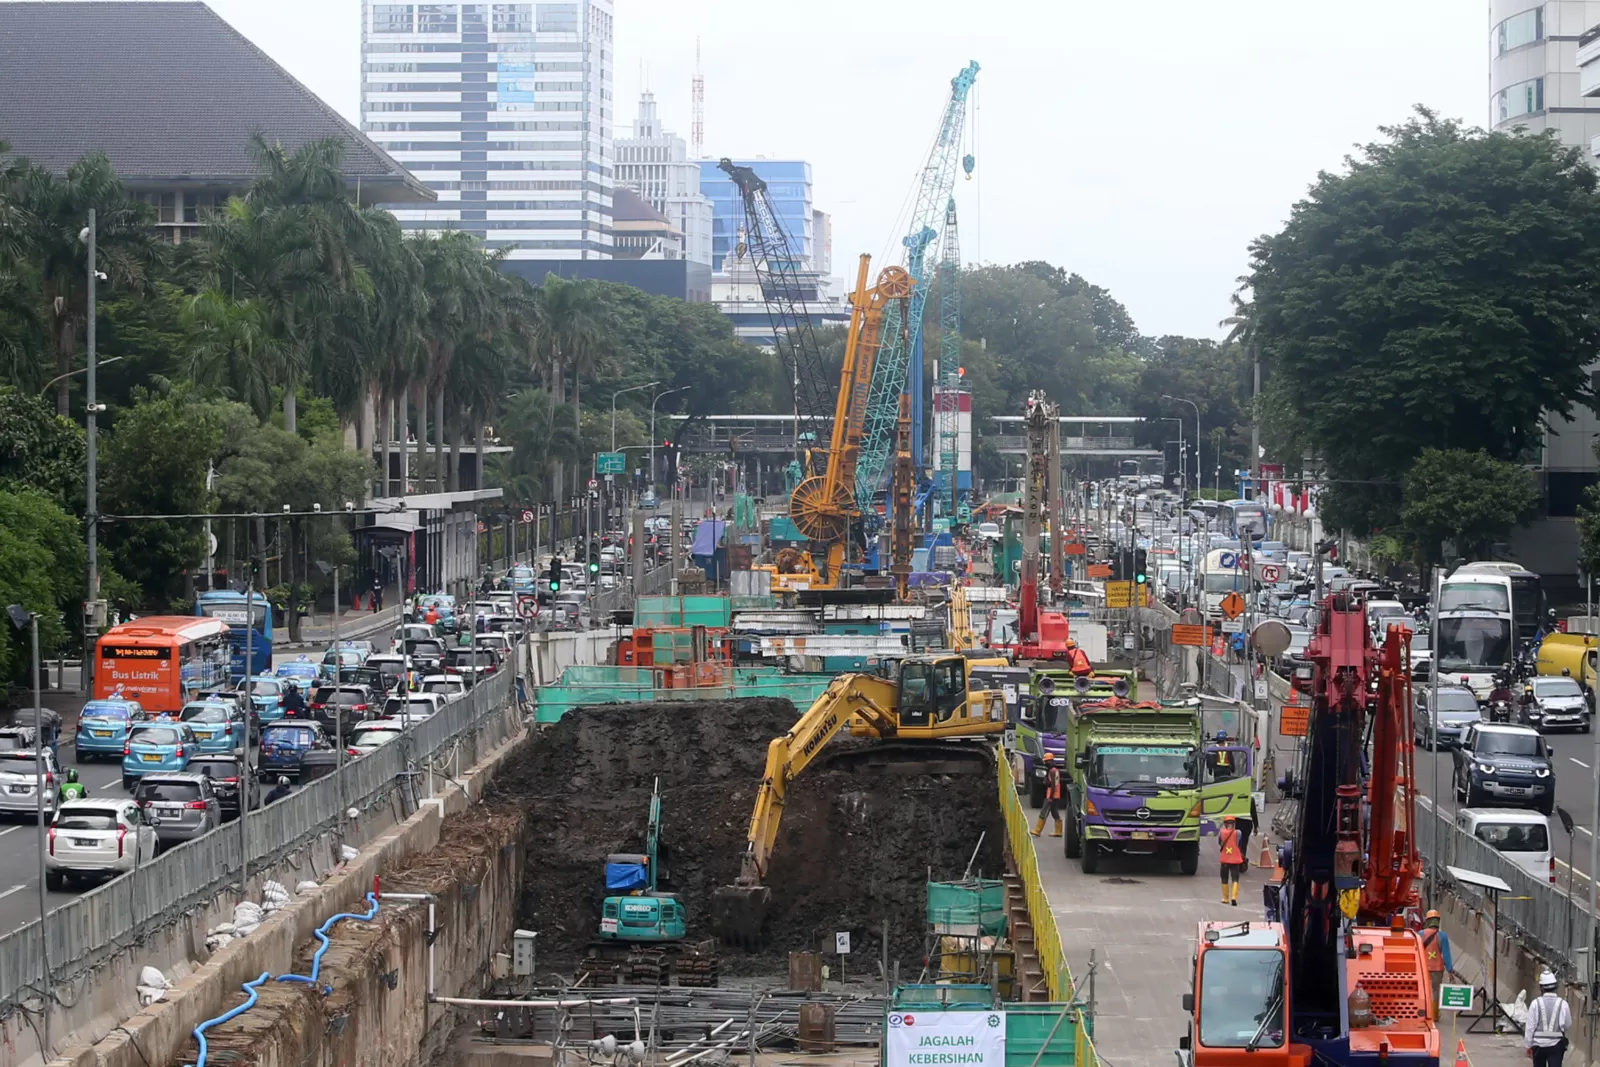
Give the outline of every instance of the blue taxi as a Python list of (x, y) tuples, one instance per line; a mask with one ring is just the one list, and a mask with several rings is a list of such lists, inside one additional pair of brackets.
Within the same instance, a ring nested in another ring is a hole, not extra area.
[(278, 678), (295, 680), (303, 690), (308, 687), (302, 683), (319, 681), (321, 673), (320, 665), (302, 653), (297, 659), (279, 664), (274, 673)]
[(143, 716), (143, 710), (139, 702), (118, 698), (107, 698), (88, 701), (79, 714), (74, 742), (77, 760), (85, 762), (92, 759), (121, 758), (129, 727)]
[(332, 747), (320, 725), (308, 720), (283, 720), (263, 727), (258, 767), (263, 775), (275, 772), (298, 776), (302, 758), (306, 752)]
[[(284, 714), (283, 697), (290, 679), (273, 675), (258, 675), (248, 680), (250, 700), (257, 714), (257, 721), (262, 724), (282, 718)], [(246, 681), (242, 680), (236, 684), (238, 691), (242, 693), (246, 692)]]
[(130, 729), (123, 748), (122, 781), (124, 789), (131, 790), (146, 773), (186, 771), (190, 757), (198, 753), (198, 738), (189, 724), (163, 718), (157, 720), (137, 722)]
[(230, 753), (247, 745), (246, 723), (237, 705), (228, 702), (203, 700), (187, 703), (179, 714), (180, 721), (192, 730), (196, 738), (199, 753)]

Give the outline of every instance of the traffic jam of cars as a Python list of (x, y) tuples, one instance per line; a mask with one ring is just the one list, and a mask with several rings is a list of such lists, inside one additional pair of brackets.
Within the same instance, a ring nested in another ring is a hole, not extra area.
[(524, 627), (509, 589), (460, 606), (447, 594), (418, 596), (381, 648), (373, 640), (341, 640), (322, 654), (296, 654), (280, 661), (272, 672), (237, 678), (229, 685), (191, 691), (180, 707), (146, 707), (157, 702), (122, 692), (85, 702), (70, 736), (78, 764), (118, 762), (122, 793), (91, 794), (75, 767), (63, 768), (60, 753), (62, 727), (55, 713), (46, 711), (43, 732), (26, 723), (0, 728), (0, 817), (45, 818), (45, 883), (52, 892), (94, 883), (131, 871), (169, 846), (182, 844), (288, 795), (295, 789), (404, 737), (406, 732), (467, 695), (483, 679), (510, 669)]

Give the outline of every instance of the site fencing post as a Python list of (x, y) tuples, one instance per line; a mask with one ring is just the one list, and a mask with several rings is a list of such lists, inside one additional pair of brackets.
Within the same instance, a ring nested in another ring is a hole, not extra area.
[[(1430, 790), (1430, 802), (1434, 807), (1436, 821), (1432, 837), (1428, 867), (1427, 891), (1430, 907), (1436, 902), (1439, 839), (1441, 835), (1437, 822), (1440, 801), (1439, 794), (1438, 687), (1439, 634), (1437, 624), (1441, 571), (1436, 565), (1433, 569), (1430, 596), (1434, 621), (1431, 635), (1433, 654), (1430, 661), (1429, 736), (1432, 771), (1432, 784)], [(1321, 563), (1319, 554), (1316, 558), (1320, 576)]]

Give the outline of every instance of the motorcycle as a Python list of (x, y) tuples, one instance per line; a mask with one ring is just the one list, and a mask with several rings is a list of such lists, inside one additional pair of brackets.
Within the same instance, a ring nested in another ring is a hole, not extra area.
[(1501, 700), (1495, 700), (1490, 702), (1488, 706), (1489, 714), (1489, 721), (1495, 723), (1512, 723), (1512, 707), (1509, 701)]

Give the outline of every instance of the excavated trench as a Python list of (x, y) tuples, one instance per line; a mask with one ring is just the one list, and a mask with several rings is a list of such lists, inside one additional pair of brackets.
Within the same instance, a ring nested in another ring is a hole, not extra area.
[[(643, 850), (652, 785), (659, 779), (663, 798), (663, 839), (671, 850), (671, 886), (686, 906), (690, 940), (714, 939), (712, 893), (736, 878), (769, 741), (792, 728), (799, 714), (787, 700), (747, 699), (579, 708), (527, 744), (497, 776), (488, 803), (525, 816), (525, 868), (518, 924), (538, 932), (539, 970), (570, 975), (599, 928), (606, 855)], [(833, 950), (835, 932), (850, 931), (855, 957), (875, 973), (887, 922), (890, 959), (899, 962), (901, 975), (916, 975), (926, 951), (925, 881), (960, 878), (977, 851), (972, 873), (998, 878), (1002, 865), (1003, 831), (992, 767), (960, 770), (944, 759), (935, 773), (918, 772), (899, 759), (891, 771), (869, 761), (850, 761), (858, 771), (812, 766), (791, 788), (767, 882), (772, 891), (762, 938), (756, 948), (721, 947), (724, 975), (782, 974), (789, 950)], [(839, 740), (832, 746), (844, 752), (871, 742)]]

